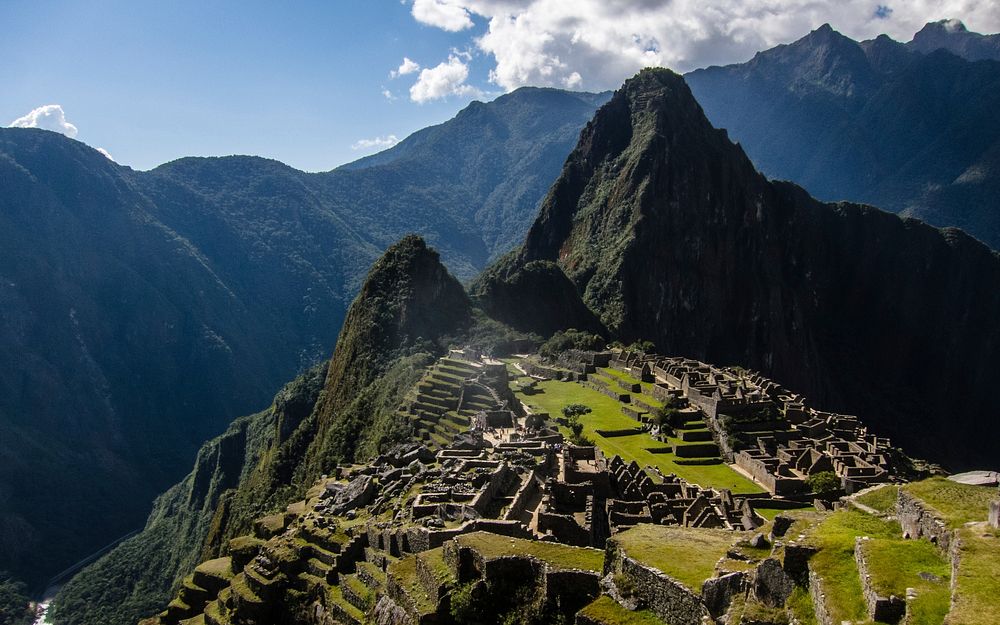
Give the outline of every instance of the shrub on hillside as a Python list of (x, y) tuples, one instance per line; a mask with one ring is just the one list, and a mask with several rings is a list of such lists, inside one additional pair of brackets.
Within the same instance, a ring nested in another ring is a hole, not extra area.
[(568, 329), (554, 333), (539, 349), (539, 354), (546, 359), (554, 359), (561, 353), (569, 349), (588, 350), (602, 350), (606, 345), (604, 339), (597, 335), (573, 329)]

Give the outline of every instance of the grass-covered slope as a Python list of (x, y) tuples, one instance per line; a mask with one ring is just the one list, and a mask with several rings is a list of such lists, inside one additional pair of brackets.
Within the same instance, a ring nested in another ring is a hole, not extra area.
[(990, 380), (1000, 373), (1000, 329), (994, 321), (1000, 314), (1000, 255), (958, 231), (937, 229), (865, 206), (820, 203), (792, 184), (767, 181), (725, 131), (713, 128), (682, 78), (665, 69), (647, 69), (625, 83), (587, 126), (546, 199), (521, 249), (486, 272), (474, 291), (487, 310), (512, 311), (504, 320), (526, 329), (574, 324), (575, 317), (537, 319), (550, 292), (511, 279), (535, 262), (555, 265), (575, 286), (577, 299), (595, 313), (612, 336), (622, 341), (651, 340), (661, 349), (707, 361), (739, 364), (786, 382), (826, 409), (856, 414), (915, 455), (958, 467), (990, 462), (998, 425), (987, 416), (1000, 412), (1000, 397), (991, 391)]

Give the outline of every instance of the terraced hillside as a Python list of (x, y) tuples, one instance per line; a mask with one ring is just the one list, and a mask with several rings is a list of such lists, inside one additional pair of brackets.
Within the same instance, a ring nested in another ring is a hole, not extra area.
[(413, 390), (409, 393), (400, 410), (401, 414), (412, 427), (416, 439), (438, 447), (448, 445), (456, 435), (468, 430), (473, 416), (478, 412), (501, 409), (501, 401), (497, 392), (482, 380), (484, 373), (483, 367), (478, 364), (454, 358), (441, 358), (431, 367)]

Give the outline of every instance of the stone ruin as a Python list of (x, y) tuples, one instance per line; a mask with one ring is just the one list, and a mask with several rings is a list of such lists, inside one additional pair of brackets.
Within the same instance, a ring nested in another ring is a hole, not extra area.
[[(395, 624), (434, 622), (447, 607), (448, 593), (457, 581), (489, 577), (490, 572), (524, 569), (526, 578), (539, 580), (546, 593), (571, 604), (577, 623), (599, 622), (581, 608), (600, 594), (597, 582), (614, 596), (614, 575), (630, 577), (655, 615), (681, 622), (700, 623), (703, 617), (718, 618), (739, 593), (767, 605), (784, 603), (792, 576), (802, 577), (794, 545), (786, 545), (784, 570), (775, 560), (754, 561), (748, 573), (744, 555), (729, 570), (724, 567), (700, 589), (687, 587), (612, 548), (602, 570), (566, 570), (538, 555), (507, 554), (499, 543), (470, 538), (483, 535), (568, 549), (603, 548), (618, 537), (653, 526), (679, 531), (750, 532), (765, 522), (753, 509), (768, 497), (705, 488), (616, 456), (607, 459), (597, 447), (568, 445), (542, 414), (528, 414), (510, 389), (506, 365), (464, 348), (438, 361), (403, 404), (400, 416), (412, 422), (416, 442), (400, 445), (367, 464), (341, 467), (311, 488), (306, 499), (255, 522), (255, 535), (232, 540), (228, 556), (202, 564), (165, 612), (149, 622), (162, 625), (263, 623), (285, 619), (274, 610), (309, 597), (310, 614), (295, 617), (319, 625), (376, 621)], [(637, 421), (637, 432), (648, 428), (654, 405), (642, 403), (645, 392), (679, 410), (685, 419), (703, 420), (685, 442), (713, 447), (777, 497), (803, 496), (807, 477), (823, 470), (837, 473), (846, 491), (893, 479), (893, 456), (888, 440), (871, 435), (856, 417), (821, 412), (805, 406), (805, 400), (756, 373), (631, 351), (565, 353), (557, 368), (526, 361), (521, 368), (534, 379), (573, 380), (617, 393), (600, 382), (599, 368), (616, 367), (642, 382), (620, 399), (624, 413)], [(725, 550), (722, 564), (737, 556)]]
[(735, 497), (727, 490), (708, 489), (689, 483), (674, 475), (665, 476), (656, 469), (643, 469), (637, 462), (626, 463), (617, 455), (608, 460), (596, 447), (564, 446), (561, 451), (562, 466), (559, 477), (548, 479), (538, 515), (537, 531), (566, 544), (601, 547), (610, 536), (642, 523), (700, 528), (722, 528), (736, 530), (752, 530), (765, 521), (753, 511), (751, 498)]
[(773, 495), (793, 497), (809, 494), (808, 477), (820, 472), (834, 472), (840, 479), (841, 487), (849, 494), (872, 485), (896, 480), (898, 452), (892, 449), (890, 439), (872, 434), (855, 416), (823, 412), (807, 406), (802, 396), (794, 394), (758, 373), (730, 367), (717, 367), (690, 359), (660, 356), (631, 351), (616, 352), (610, 364), (653, 384), (652, 392), (658, 399), (679, 398), (702, 415), (725, 457)]

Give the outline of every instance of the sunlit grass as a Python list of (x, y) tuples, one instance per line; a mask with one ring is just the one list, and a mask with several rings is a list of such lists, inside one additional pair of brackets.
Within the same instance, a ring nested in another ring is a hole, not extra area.
[(553, 419), (561, 415), (562, 408), (570, 404), (579, 403), (589, 406), (593, 411), (580, 417), (584, 427), (584, 435), (590, 439), (608, 456), (619, 455), (627, 462), (634, 460), (642, 466), (658, 467), (665, 474), (675, 474), (688, 482), (719, 489), (726, 488), (737, 494), (764, 492), (761, 488), (723, 463), (700, 465), (678, 464), (673, 453), (651, 453), (646, 448), (661, 448), (678, 441), (672, 438), (668, 443), (659, 442), (646, 433), (617, 437), (601, 437), (595, 430), (618, 430), (638, 427), (638, 423), (621, 412), (621, 403), (597, 391), (578, 383), (551, 380), (537, 383), (537, 392), (529, 395), (518, 392), (519, 399), (536, 411), (549, 413)]

